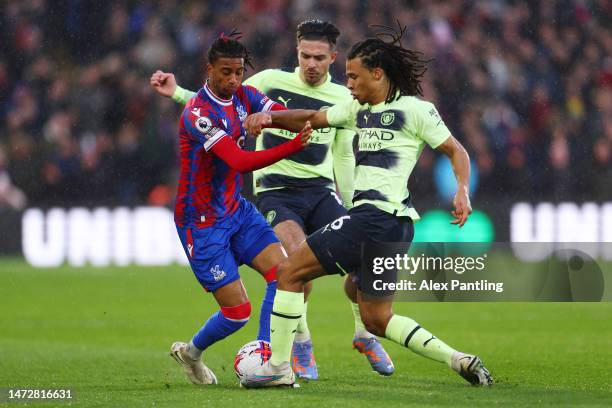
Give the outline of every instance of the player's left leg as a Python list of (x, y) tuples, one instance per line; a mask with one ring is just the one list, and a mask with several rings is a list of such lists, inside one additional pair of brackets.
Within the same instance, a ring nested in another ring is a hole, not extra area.
[(284, 250), (279, 242), (269, 244), (254, 257), (248, 264), (262, 275), (266, 281), (266, 289), (264, 297), (262, 301), (257, 339), (270, 342), (270, 317), (277, 288), (277, 266), (285, 257)]
[(409, 317), (393, 314), (391, 301), (367, 300), (359, 290), (357, 295), (362, 318), (368, 331), (397, 343), (420, 355), (446, 364), (473, 385), (491, 385), (493, 381), (488, 371), (477, 356), (460, 353), (436, 337)]
[(257, 340), (270, 341), (270, 315), (276, 291), (276, 280), (277, 266), (286, 256), (285, 252), (269, 224), (257, 210), (254, 205), (243, 198), (235, 215), (238, 226), (238, 232), (231, 237), (230, 245), (233, 254), (240, 264), (246, 264), (252, 267), (260, 273), (266, 281), (267, 286), (261, 308)]

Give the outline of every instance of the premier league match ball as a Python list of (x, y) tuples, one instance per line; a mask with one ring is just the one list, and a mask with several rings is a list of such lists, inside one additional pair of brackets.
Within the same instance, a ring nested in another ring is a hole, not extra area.
[(245, 380), (251, 374), (258, 368), (267, 362), (271, 357), (272, 353), (270, 345), (267, 341), (257, 340), (248, 343), (241, 347), (235, 357), (234, 364), (235, 373), (242, 384)]

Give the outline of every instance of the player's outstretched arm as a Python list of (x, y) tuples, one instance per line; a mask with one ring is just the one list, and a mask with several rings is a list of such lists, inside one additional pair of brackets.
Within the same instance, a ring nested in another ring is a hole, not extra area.
[(257, 136), (261, 132), (262, 128), (273, 127), (285, 129), (293, 132), (297, 132), (305, 126), (306, 122), (310, 122), (312, 129), (318, 129), (328, 127), (327, 117), (325, 111), (321, 111), (298, 109), (291, 109), (287, 110), (277, 110), (266, 112), (261, 112), (249, 115), (245, 120), (243, 125), (248, 134), (252, 136)]
[(228, 137), (221, 138), (212, 148), (213, 152), (232, 168), (242, 173), (248, 172), (268, 166), (301, 150), (308, 145), (312, 133), (312, 129), (309, 123), (307, 123), (293, 139), (273, 148), (259, 151), (245, 151), (238, 147), (234, 141)]
[(155, 73), (153, 73), (150, 79), (150, 83), (154, 90), (159, 94), (166, 97), (171, 97), (174, 93), (177, 87), (176, 80), (173, 73), (166, 73), (158, 69)]
[(468, 153), (459, 141), (450, 135), (442, 144), (437, 147), (437, 150), (445, 154), (451, 161), (453, 170), (457, 181), (458, 187), (457, 192), (453, 200), (454, 209), (451, 213), (455, 220), (450, 223), (463, 227), (472, 210), (469, 195), (470, 162)]
[(178, 86), (174, 74), (158, 70), (150, 77), (150, 83), (154, 90), (159, 94), (166, 97), (170, 97), (177, 103), (184, 105), (195, 95), (195, 92), (187, 90)]

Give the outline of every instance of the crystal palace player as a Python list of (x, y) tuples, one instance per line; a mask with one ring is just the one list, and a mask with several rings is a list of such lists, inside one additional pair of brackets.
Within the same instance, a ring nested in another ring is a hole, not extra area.
[[(346, 209), (352, 206), (355, 159), (352, 146), (354, 134), (352, 130), (331, 127), (314, 132), (309, 146), (298, 154), (254, 172), (254, 192), (257, 197), (257, 205), (290, 255), (301, 243), (310, 234), (332, 221), (347, 214)], [(289, 108), (318, 109), (352, 100), (348, 89), (332, 80), (329, 70), (337, 55), (336, 44), (340, 31), (331, 23), (319, 20), (306, 20), (298, 25), (296, 34), (298, 67), (289, 69), (267, 69), (248, 78), (244, 83), (256, 87)], [(345, 279), (345, 289), (351, 300), (350, 304), (355, 322), (354, 348), (366, 356), (373, 370), (382, 375), (391, 375), (394, 370), (394, 365), (377, 337), (367, 331), (362, 322), (356, 298), (356, 286), (352, 279)], [(314, 380), (319, 377), (306, 317), (307, 301), (310, 288), (309, 282), (304, 288), (305, 306), (297, 327), (296, 337), (293, 345), (291, 362), (294, 371), (298, 377)], [(155, 89), (161, 94), (184, 104), (195, 94), (178, 86), (173, 74), (157, 71), (151, 77), (162, 85)], [(276, 145), (292, 137), (292, 133), (285, 130), (269, 128), (257, 140), (256, 151)], [(336, 183), (343, 203), (338, 198), (335, 191)]]
[[(175, 222), (180, 239), (193, 271), (201, 285), (214, 296), (220, 308), (193, 337), (189, 343), (175, 342), (171, 348), (171, 356), (183, 366), (188, 377), (194, 384), (215, 384), (217, 380), (213, 372), (202, 363), (201, 355), (206, 348), (236, 331), (246, 324), (250, 316), (251, 306), (238, 272), (239, 264), (248, 264), (261, 273), (268, 280), (275, 275), (275, 267), (284, 257), (283, 249), (271, 228), (253, 205), (241, 197), (242, 173), (266, 166), (299, 151), (308, 144), (311, 132), (309, 124), (292, 140), (268, 150), (256, 152), (246, 152), (242, 150), (245, 134), (242, 122), (248, 114), (285, 108), (270, 99), (253, 87), (241, 85), (245, 63), (250, 65), (246, 48), (237, 41), (237, 34), (221, 35), (208, 50), (207, 81), (185, 108), (180, 120), (180, 174), (175, 211)], [(268, 298), (262, 306), (260, 330), (269, 333), (269, 316), (272, 299)], [(159, 86), (151, 79), (152, 86)]]

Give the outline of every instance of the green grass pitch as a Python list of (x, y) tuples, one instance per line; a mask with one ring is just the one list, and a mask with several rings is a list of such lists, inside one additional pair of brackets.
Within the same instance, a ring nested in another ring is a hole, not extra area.
[[(371, 372), (365, 358), (351, 348), (353, 329), (352, 314), (341, 289), (341, 278), (334, 276), (316, 280), (308, 313), (321, 380), (303, 384), (300, 389), (247, 390), (239, 388), (232, 366), (234, 354), (242, 344), (254, 339), (257, 329), (258, 309), (264, 288), (264, 281), (250, 269), (243, 267), (242, 274), (253, 304), (254, 313), (247, 326), (231, 337), (211, 347), (205, 354), (206, 361), (221, 380), (218, 386), (198, 387), (189, 383), (176, 363), (168, 356), (169, 346), (174, 340), (187, 340), (217, 308), (212, 297), (202, 290), (187, 267), (144, 268), (140, 267), (32, 269), (21, 260), (1, 259), (0, 267), (0, 387), (39, 388), (73, 388), (75, 397), (74, 406), (254, 407), (411, 406), (612, 406), (612, 303), (395, 303), (396, 312), (412, 317), (433, 333), (459, 350), (479, 353), (497, 382), (490, 389), (474, 388), (441, 364), (422, 358), (399, 346), (383, 340), (396, 366), (396, 374), (386, 379)], [(33, 402), (35, 406), (69, 406), (61, 402)], [(1, 402), (6, 406), (17, 406), (22, 404)]]

